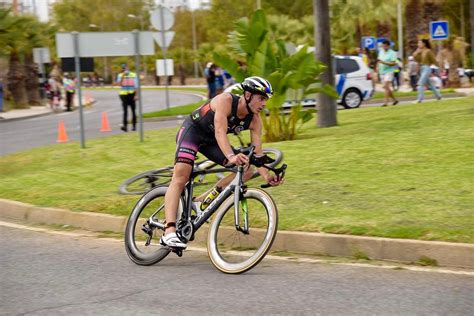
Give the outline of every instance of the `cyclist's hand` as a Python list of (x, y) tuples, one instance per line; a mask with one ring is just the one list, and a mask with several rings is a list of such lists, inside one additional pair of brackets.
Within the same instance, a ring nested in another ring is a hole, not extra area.
[(234, 155), (228, 158), (229, 162), (229, 164), (240, 165), (247, 165), (249, 162), (249, 158), (245, 155), (241, 153)]
[(284, 179), (285, 178), (274, 175), (272, 175), (268, 174), (265, 178), (265, 181), (272, 186), (277, 186), (284, 183)]

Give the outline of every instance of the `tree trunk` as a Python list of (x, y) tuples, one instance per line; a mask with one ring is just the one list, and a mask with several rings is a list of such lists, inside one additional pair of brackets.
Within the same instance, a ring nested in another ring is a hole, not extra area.
[(471, 58), (469, 59), (471, 62), (471, 68), (474, 68), (474, 0), (470, 0), (470, 24), (471, 28), (470, 29), (471, 39), (471, 44), (470, 48), (471, 52)]
[[(315, 50), (316, 58), (327, 66), (326, 70), (320, 76), (322, 84), (334, 86), (334, 77), (331, 53), (330, 30), (329, 9), (328, 0), (313, 0), (313, 7), (315, 19)], [(317, 127), (329, 127), (337, 125), (337, 108), (335, 100), (331, 97), (320, 92), (317, 97)]]
[(10, 57), (9, 65), (9, 69), (7, 75), (8, 82), (7, 87), (11, 93), (14, 103), (14, 108), (29, 108), (25, 88), (25, 77), (22, 66), (19, 59), (19, 55), (17, 51), (12, 51)]
[(381, 37), (386, 38), (392, 41), (394, 41), (395, 40), (391, 38), (391, 25), (388, 23), (379, 23), (381, 22), (377, 23), (377, 27), (376, 31), (377, 37)]
[(406, 7), (406, 40), (407, 46), (406, 50), (409, 56), (417, 49), (418, 36), (421, 32), (421, 27), (420, 18), (419, 18), (422, 14), (423, 9), (421, 4), (419, 0), (409, 0)]
[(28, 100), (28, 104), (31, 106), (36, 106), (41, 105), (41, 100), (39, 92), (38, 76), (38, 72), (36, 66), (33, 61), (33, 58), (32, 54), (26, 54), (24, 62), (24, 71), (26, 76), (25, 83), (27, 96)]

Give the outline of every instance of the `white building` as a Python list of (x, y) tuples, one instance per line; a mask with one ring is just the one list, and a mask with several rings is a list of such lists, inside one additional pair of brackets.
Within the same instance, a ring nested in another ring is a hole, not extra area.
[(211, 0), (155, 0), (156, 5), (163, 5), (169, 8), (173, 11), (174, 11), (181, 8), (185, 8), (189, 10), (205, 9), (209, 9), (211, 5)]
[[(57, 0), (0, 0), (0, 7), (7, 8), (11, 8), (15, 13), (15, 11), (21, 14), (32, 14), (38, 16), (39, 20), (44, 22), (49, 20), (50, 11), (51, 9), (51, 5)], [(14, 4), (17, 8), (13, 8)]]

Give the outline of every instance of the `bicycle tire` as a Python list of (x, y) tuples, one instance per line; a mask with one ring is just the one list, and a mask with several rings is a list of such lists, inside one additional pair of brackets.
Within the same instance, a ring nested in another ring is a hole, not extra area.
[[(173, 167), (159, 168), (161, 169), (150, 170), (136, 175), (130, 178), (125, 181), (120, 185), (118, 190), (120, 194), (127, 195), (138, 195), (143, 194), (158, 186), (164, 185), (168, 184), (171, 180), (172, 175), (173, 171)], [(138, 185), (138, 187), (134, 189), (134, 185)]]
[[(208, 236), (208, 254), (213, 265), (222, 272), (230, 274), (239, 274), (248, 271), (254, 267), (263, 259), (270, 249), (276, 235), (278, 224), (278, 214), (277, 207), (271, 196), (263, 190), (250, 187), (244, 195), (247, 200), (254, 200), (261, 203), (266, 213), (268, 222), (265, 228), (259, 229), (250, 227), (248, 236), (238, 231), (231, 225), (234, 218), (234, 196), (229, 197), (222, 205), (217, 212), (210, 226)], [(250, 241), (249, 245), (234, 245), (237, 239), (239, 244), (245, 236)], [(249, 207), (249, 218), (251, 212), (256, 210)], [(239, 259), (246, 255), (251, 256), (247, 259)], [(249, 254), (253, 248), (256, 248), (254, 254)], [(254, 223), (249, 221), (249, 225), (257, 224), (258, 220)], [(258, 239), (262, 239), (260, 245)], [(224, 220), (227, 213), (228, 217)], [(239, 257), (234, 260), (233, 257)], [(223, 223), (228, 223), (228, 226)]]
[[(162, 246), (159, 243), (159, 239), (163, 230), (155, 227), (152, 232), (152, 243), (149, 245), (141, 244), (140, 238), (146, 238), (148, 235), (141, 230), (141, 225), (147, 221), (145, 220), (155, 212), (155, 208), (152, 202), (157, 202), (160, 206), (161, 210), (157, 213), (156, 220), (164, 224), (164, 197), (168, 188), (164, 186), (160, 186), (148, 192), (143, 196), (142, 196), (134, 207), (128, 219), (125, 231), (124, 239), (126, 252), (129, 258), (135, 263), (139, 265), (152, 265), (157, 263), (165, 258), (170, 253), (170, 249)], [(177, 217), (180, 218), (183, 204), (182, 198), (180, 198)], [(161, 221), (158, 217), (158, 214), (162, 216)], [(145, 212), (149, 212), (151, 214), (142, 214)], [(161, 203), (161, 199), (163, 199), (163, 203)]]

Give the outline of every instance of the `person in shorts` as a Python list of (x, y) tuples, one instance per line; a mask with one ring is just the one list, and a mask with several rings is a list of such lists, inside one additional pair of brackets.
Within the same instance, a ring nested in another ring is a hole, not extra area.
[(394, 96), (392, 88), (391, 90), (391, 85), (394, 78), (394, 73), (396, 69), (397, 60), (397, 56), (395, 52), (390, 47), (390, 43), (388, 40), (384, 40), (381, 45), (381, 48), (378, 54), (377, 66), (384, 89), (384, 104), (381, 106), (387, 106), (390, 98), (393, 100), (392, 106), (398, 104), (398, 100)]

